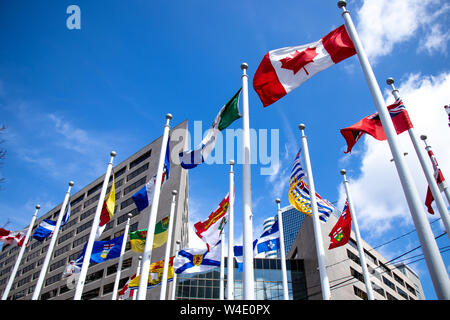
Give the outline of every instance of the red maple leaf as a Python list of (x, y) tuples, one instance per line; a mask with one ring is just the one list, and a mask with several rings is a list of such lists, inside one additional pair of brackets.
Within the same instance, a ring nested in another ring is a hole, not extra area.
[(316, 48), (308, 48), (302, 51), (296, 51), (293, 56), (284, 58), (279, 61), (282, 63), (281, 68), (282, 68), (294, 71), (294, 75), (303, 68), (308, 76), (309, 74), (305, 67), (308, 63), (314, 62), (313, 59), (319, 54), (316, 52)]

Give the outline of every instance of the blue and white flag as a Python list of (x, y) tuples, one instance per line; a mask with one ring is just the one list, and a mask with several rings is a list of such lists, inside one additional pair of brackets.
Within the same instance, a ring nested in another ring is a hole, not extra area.
[[(137, 192), (132, 196), (138, 210), (141, 211), (148, 207), (152, 203), (153, 199), (155, 186), (156, 182), (156, 173), (146, 185), (145, 185)], [(162, 182), (161, 187), (168, 178), (169, 180), (170, 166), (170, 149), (169, 147), (170, 139), (169, 137), (167, 144), (165, 160), (162, 177)]]
[[(234, 257), (237, 263), (238, 267), (238, 271), (241, 272), (243, 271), (243, 246), (234, 246), (233, 249), (234, 253)], [(256, 248), (256, 244), (258, 240), (254, 240), (253, 245), (253, 257), (255, 257), (257, 253)]]
[[(46, 238), (53, 234), (54, 231), (56, 226), (57, 221), (55, 221), (48, 219), (44, 219), (38, 226), (35, 231), (32, 237), (39, 241), (43, 241)], [(70, 202), (68, 202), (65, 213), (62, 219), (61, 226), (62, 227), (66, 224), (70, 217), (71, 210), (70, 207)]]
[(272, 225), (270, 229), (264, 232), (263, 233), (258, 240), (256, 246), (257, 253), (259, 253), (278, 250), (280, 247), (280, 235), (278, 221), (277, 219), (273, 225)]
[(198, 273), (209, 271), (219, 266), (220, 266), (221, 254), (221, 248), (222, 244), (220, 243), (209, 251), (207, 249), (197, 248), (187, 248), (179, 251), (174, 259), (173, 264), (174, 269), (177, 274), (183, 273), (187, 274)]

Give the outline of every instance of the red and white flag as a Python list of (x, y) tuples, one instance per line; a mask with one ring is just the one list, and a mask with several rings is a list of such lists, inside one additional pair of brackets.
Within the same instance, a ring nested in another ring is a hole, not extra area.
[[(443, 175), (439, 167), (436, 159), (431, 149), (428, 149), (428, 154), (430, 158), (433, 165), (434, 172), (434, 176), (441, 192), (444, 188), (444, 184), (446, 183)], [(434, 200), (434, 198), (431, 192), (430, 187), (428, 187), (425, 202), (427, 209), (430, 214), (434, 214), (434, 211), (431, 205)]]
[(19, 246), (21, 248), (25, 240), (26, 234), (28, 229), (27, 228), (19, 231), (9, 231), (2, 228), (0, 228), (0, 241), (4, 242), (4, 243), (13, 245), (15, 244)]
[(253, 86), (265, 107), (273, 103), (321, 71), (355, 54), (356, 52), (354, 45), (347, 33), (344, 24), (325, 36), (321, 39), (315, 42), (303, 45), (283, 48), (270, 51), (263, 58), (253, 78)]

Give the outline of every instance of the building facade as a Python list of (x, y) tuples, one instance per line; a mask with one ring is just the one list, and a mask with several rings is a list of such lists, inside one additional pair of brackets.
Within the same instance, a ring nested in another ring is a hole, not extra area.
[[(104, 178), (103, 174), (70, 197), (71, 215), (69, 220), (59, 233), (40, 295), (40, 299), (73, 300), (77, 277), (61, 278), (68, 262), (77, 258), (87, 243)], [(151, 205), (139, 213), (131, 197), (156, 174), (159, 159), (162, 137), (160, 137), (114, 167), (116, 196), (116, 205), (113, 219), (108, 223), (99, 240), (109, 240), (123, 234), (129, 213), (133, 214), (130, 220), (130, 231), (147, 229)], [(187, 171), (174, 161), (171, 155), (170, 177), (162, 186), (157, 216), (157, 221), (169, 215), (173, 189), (177, 191), (173, 230), (174, 238), (171, 244), (171, 255), (175, 254), (177, 239), (185, 247), (188, 243), (188, 178)], [(41, 242), (32, 238), (26, 249), (8, 298), (27, 300), (31, 299), (50, 241), (50, 237)], [(119, 259), (113, 259), (97, 264), (91, 264), (87, 273), (82, 299), (98, 299), (107, 300), (111, 299)], [(19, 251), (17, 246), (3, 245), (0, 255), (0, 293), (5, 289)], [(170, 130), (170, 151), (178, 159), (178, 153), (187, 146), (187, 119)], [(139, 254), (131, 251), (128, 243), (124, 256), (119, 290), (137, 270)], [(57, 219), (62, 203), (36, 220), (35, 227), (44, 219)], [(152, 262), (164, 259), (165, 245), (152, 250)], [(159, 286), (147, 291), (147, 299), (159, 299)], [(110, 178), (108, 192), (113, 182)], [(66, 189), (61, 189), (61, 199)], [(168, 292), (170, 292), (172, 283), (168, 285)]]

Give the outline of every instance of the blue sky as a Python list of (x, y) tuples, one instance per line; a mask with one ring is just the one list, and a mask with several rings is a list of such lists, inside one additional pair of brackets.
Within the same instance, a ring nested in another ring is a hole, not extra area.
[[(373, 247), (413, 230), (414, 226), (386, 143), (367, 137), (358, 142), (351, 155), (344, 155), (345, 141), (338, 131), (376, 111), (356, 55), (318, 74), (271, 106), (264, 109), (251, 85), (254, 73), (265, 53), (274, 49), (316, 41), (344, 22), (335, 1), (303, 2), (288, 0), (277, 6), (268, 1), (245, 0), (237, 2), (189, 1), (154, 2), (146, 1), (20, 1), (0, 1), (0, 104), (1, 124), (7, 125), (3, 146), (8, 153), (0, 168), (1, 176), (7, 179), (0, 189), (0, 226), (9, 221), (8, 229), (19, 229), (28, 224), (35, 205), (40, 202), (42, 215), (62, 201), (69, 180), (75, 180), (74, 193), (104, 173), (111, 149), (118, 152), (115, 163), (119, 163), (162, 134), (165, 113), (173, 113), (172, 127), (188, 118), (191, 135), (195, 121), (202, 121), (203, 131), (207, 129), (222, 105), (227, 102), (241, 85), (241, 62), (248, 62), (250, 117), (250, 127), (257, 131), (279, 129), (279, 164), (271, 175), (261, 175), (261, 162), (252, 166), (252, 191), (255, 238), (261, 234), (263, 220), (276, 213), (275, 198), (280, 197), (282, 206), (288, 205), (287, 186), (292, 163), (300, 145), (299, 122), (305, 124), (317, 193), (342, 208), (344, 199), (340, 169), (347, 169), (362, 235)], [(450, 63), (448, 58), (450, 5), (444, 0), (348, 1), (348, 6), (387, 103), (394, 101), (384, 79), (393, 76), (418, 134), (427, 134), (445, 177), (450, 177), (449, 126), (443, 105), (450, 103)], [(191, 224), (206, 218), (228, 191), (228, 166), (223, 164), (205, 165), (189, 171), (189, 209)], [(406, 133), (399, 136), (419, 193), (425, 199), (426, 183)], [(388, 260), (420, 244), (415, 232), (379, 249)], [(428, 300), (436, 298), (424, 260), (410, 265), (419, 274)], [(236, 239), (241, 242), (241, 167), (236, 165)], [(67, 6), (77, 4), (81, 10), (81, 30), (69, 30), (66, 26)], [(431, 224), (436, 237), (443, 232), (442, 222)], [(437, 239), (439, 248), (449, 245), (448, 236)], [(239, 129), (243, 121), (237, 120), (229, 129)], [(447, 252), (442, 255), (448, 270), (450, 263)], [(235, 144), (235, 154), (241, 151)]]

